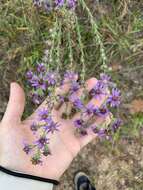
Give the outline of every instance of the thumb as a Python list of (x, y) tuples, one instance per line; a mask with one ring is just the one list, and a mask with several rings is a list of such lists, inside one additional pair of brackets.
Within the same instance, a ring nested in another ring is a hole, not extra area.
[(7, 122), (20, 122), (21, 120), (22, 115), (24, 110), (25, 104), (25, 95), (23, 90), (18, 83), (13, 82), (12, 84), (11, 82), (10, 89), (10, 95), (8, 104), (2, 121)]

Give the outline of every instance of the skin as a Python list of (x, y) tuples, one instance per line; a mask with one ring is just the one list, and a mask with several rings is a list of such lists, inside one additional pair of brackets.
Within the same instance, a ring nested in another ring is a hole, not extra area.
[[(22, 139), (26, 139), (30, 144), (35, 140), (33, 135), (30, 130), (30, 126), (37, 117), (37, 110), (29, 117), (23, 121), (21, 119), (24, 110), (25, 104), (25, 95), (23, 89), (16, 83), (11, 83), (9, 100), (6, 111), (2, 120), (0, 124), (0, 165), (9, 169), (29, 174), (58, 180), (64, 172), (69, 166), (72, 161), (81, 149), (97, 136), (90, 130), (88, 135), (83, 137), (79, 136), (75, 136), (74, 131), (73, 120), (77, 119), (79, 114), (72, 116), (74, 118), (65, 120), (61, 118), (62, 113), (65, 108), (62, 106), (59, 110), (53, 109), (52, 114), (55, 121), (61, 124), (60, 128), (60, 132), (56, 132), (49, 136), (50, 140), (50, 148), (52, 151), (52, 156), (44, 157), (44, 161), (42, 165), (32, 165), (30, 160), (30, 156), (25, 154), (25, 153), (22, 149)], [(103, 96), (100, 100), (91, 99), (89, 103), (92, 103), (96, 106), (100, 106), (104, 102), (107, 97)], [(86, 83), (87, 89), (89, 90), (95, 85), (97, 81), (95, 78), (90, 78)], [(67, 84), (61, 88), (63, 89), (57, 89), (57, 93), (61, 94), (68, 91), (69, 87), (69, 84)], [(106, 122), (111, 123), (109, 118), (102, 119), (97, 117), (96, 124)], [(81, 88), (78, 93), (79, 97), (82, 93), (82, 89)], [(40, 107), (47, 106), (44, 101)]]

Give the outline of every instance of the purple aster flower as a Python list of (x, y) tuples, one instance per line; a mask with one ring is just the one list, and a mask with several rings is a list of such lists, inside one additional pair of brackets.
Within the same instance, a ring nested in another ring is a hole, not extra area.
[(84, 108), (84, 105), (81, 100), (77, 97), (75, 96), (77, 95), (73, 95), (69, 97), (69, 99), (73, 104), (73, 105), (75, 108), (80, 110)]
[(38, 104), (42, 103), (42, 97), (36, 92), (35, 92), (31, 94), (32, 102), (35, 104), (40, 105)]
[(97, 134), (98, 132), (98, 127), (96, 125), (92, 125), (91, 128), (93, 132), (93, 133)]
[(120, 99), (121, 95), (120, 91), (116, 88), (113, 88), (112, 91), (112, 93), (109, 97), (107, 101), (107, 104), (108, 102), (111, 106), (112, 107), (118, 107), (120, 104)]
[(52, 10), (53, 8), (53, 7), (50, 2), (45, 2), (44, 5), (45, 10), (48, 12)]
[(91, 116), (93, 113), (94, 109), (94, 105), (92, 104), (88, 104), (84, 109), (83, 114), (84, 112), (87, 116)]
[(44, 72), (45, 72), (46, 68), (44, 64), (45, 63), (40, 63), (38, 64), (37, 65), (37, 70), (39, 73)]
[(49, 144), (49, 139), (45, 136), (41, 136), (35, 143), (35, 145), (37, 145), (39, 149), (42, 149), (45, 145)]
[(74, 100), (73, 103), (74, 107), (81, 110), (81, 108), (82, 110), (84, 106), (82, 102), (79, 98), (78, 98)]
[(78, 82), (74, 81), (73, 81), (70, 88), (70, 92), (73, 93), (77, 92), (80, 88), (80, 86)]
[(30, 82), (33, 77), (33, 72), (32, 71), (28, 71), (26, 74), (26, 77)]
[(50, 72), (46, 75), (45, 80), (47, 80), (48, 84), (54, 86), (56, 84), (57, 80), (57, 78), (56, 73), (52, 72)]
[(65, 101), (65, 97), (61, 95), (57, 95), (58, 99), (58, 100), (60, 103), (64, 103)]
[(101, 73), (100, 76), (100, 78), (103, 82), (108, 83), (111, 79), (112, 78), (108, 75), (104, 73)]
[(43, 77), (44, 76), (40, 74), (39, 76), (34, 75), (32, 79), (30, 80), (31, 86), (37, 89), (39, 89), (39, 88), (43, 90), (46, 90), (47, 89), (47, 85)]
[(68, 8), (73, 9), (75, 9), (76, 5), (76, 2), (78, 1), (74, 0), (67, 0), (67, 4)]
[(73, 81), (75, 81), (77, 77), (77, 73), (76, 73), (72, 71), (66, 71), (64, 75), (64, 79), (66, 80), (67, 79), (71, 81), (75, 80)]
[(104, 73), (101, 73), (100, 76), (100, 80), (106, 85), (108, 86), (106, 87), (111, 87), (112, 88), (116, 86), (116, 84), (111, 81), (111, 77), (108, 75)]
[(47, 114), (47, 118), (45, 120), (45, 125), (44, 123), (43, 127), (46, 131), (50, 126), (53, 121), (50, 115), (49, 117)]
[(49, 110), (45, 108), (42, 109), (38, 111), (38, 115), (40, 119), (40, 121), (47, 121), (47, 120), (49, 117)]
[(97, 134), (98, 134), (98, 137), (102, 138), (106, 137), (106, 129), (102, 128), (100, 129), (99, 130)]
[(93, 112), (94, 115), (97, 116), (98, 116), (99, 112), (99, 108), (98, 107), (94, 107)]
[(106, 117), (109, 113), (109, 111), (107, 107), (105, 106), (107, 105), (103, 105), (103, 106), (99, 108), (98, 115), (102, 117)]
[(99, 98), (102, 96), (100, 95), (106, 95), (107, 94), (106, 91), (107, 87), (100, 79), (96, 84), (91, 90), (89, 93), (92, 97)]
[(35, 6), (41, 7), (41, 1), (39, 0), (33, 0), (34, 7)]
[(115, 133), (118, 129), (122, 123), (122, 120), (120, 119), (116, 119), (112, 125), (112, 131)]
[(74, 121), (74, 126), (77, 128), (81, 128), (83, 126), (84, 122), (82, 119), (78, 119)]
[(55, 3), (58, 8), (63, 6), (65, 1), (66, 0), (55, 0)]
[(43, 127), (47, 133), (50, 133), (51, 131), (52, 135), (55, 131), (59, 131), (59, 129), (60, 124), (58, 124), (58, 123), (53, 121), (52, 118), (48, 118), (48, 120), (44, 126)]

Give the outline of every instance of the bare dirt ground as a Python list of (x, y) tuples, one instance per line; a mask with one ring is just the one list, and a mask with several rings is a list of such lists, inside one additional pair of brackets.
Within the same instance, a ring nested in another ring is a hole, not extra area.
[(61, 181), (61, 185), (54, 189), (59, 190), (74, 190), (73, 181), (73, 176), (76, 171), (79, 170), (85, 171), (91, 178), (96, 186), (97, 190), (105, 190), (103, 189), (118, 190), (120, 189), (125, 190), (142, 190), (143, 188), (143, 148), (140, 143), (136, 140), (132, 140), (130, 143), (126, 140), (120, 144), (115, 149), (111, 150), (100, 142), (97, 143), (95, 140), (83, 150), (73, 162), (71, 166), (64, 175)]

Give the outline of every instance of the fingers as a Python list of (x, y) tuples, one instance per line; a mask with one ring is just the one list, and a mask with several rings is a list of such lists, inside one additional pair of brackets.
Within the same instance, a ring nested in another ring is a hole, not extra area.
[[(88, 92), (94, 87), (97, 82), (97, 79), (96, 78), (92, 78), (88, 80), (87, 80), (85, 84), (85, 88), (84, 90), (84, 88), (80, 88), (76, 93), (75, 91), (75, 95), (78, 99), (79, 97), (80, 99), (83, 94), (86, 95), (84, 91), (85, 90), (87, 91)], [(61, 116), (62, 114), (63, 113), (67, 113), (65, 114), (70, 115), (72, 107), (72, 103), (70, 102), (65, 102), (67, 103), (63, 103), (60, 109)], [(70, 88), (70, 84), (67, 90), (67, 92), (68, 92)], [(79, 113), (75, 114), (78, 115), (78, 114)], [(74, 114), (73, 115), (74, 117)]]
[[(61, 97), (69, 92), (71, 86), (71, 82), (69, 81), (67, 81), (64, 83), (65, 84), (57, 88), (55, 94), (60, 97), (61, 95)], [(62, 111), (65, 110), (65, 106), (67, 108), (68, 105), (67, 105), (57, 102), (55, 106), (53, 107), (60, 112), (64, 112)]]
[(21, 120), (22, 115), (24, 110), (25, 104), (25, 95), (23, 90), (18, 83), (11, 83), (10, 88), (10, 94), (9, 101), (7, 106), (6, 111), (2, 120), (2, 122), (20, 122)]
[[(86, 107), (89, 108), (93, 106), (96, 108), (100, 108), (103, 104), (104, 106), (104, 104), (106, 101), (109, 95), (109, 94), (108, 90), (107, 92), (104, 92), (106, 93), (102, 95), (101, 93), (100, 98), (98, 96), (97, 98), (93, 97), (87, 104)], [(91, 119), (89, 118), (93, 115), (89, 115), (83, 114), (85, 115), (84, 119), (86, 120)]]
[[(85, 83), (85, 89), (86, 87), (85, 91), (86, 89), (88, 92), (96, 85), (97, 81), (97, 79), (95, 78), (92, 78), (88, 79)], [(80, 98), (83, 94), (84, 92), (84, 89), (82, 88), (78, 91), (77, 96), (78, 97)]]
[[(71, 87), (71, 85), (74, 80), (75, 83), (78, 79), (78, 75), (75, 75), (73, 80), (72, 81), (68, 79), (66, 79), (64, 80), (64, 84), (62, 85), (58, 88), (56, 90), (55, 94), (59, 96), (59, 99), (61, 97), (62, 99), (62, 96), (67, 94), (69, 91)], [(55, 109), (58, 109), (61, 114), (64, 109), (65, 111), (65, 106), (68, 112), (69, 109), (70, 110), (71, 105), (70, 107), (69, 103), (65, 105), (65, 102), (64, 104), (57, 102), (56, 106), (55, 104)], [(60, 107), (60, 111), (59, 109)]]
[[(92, 104), (96, 107), (97, 106), (101, 106), (102, 104), (105, 100), (105, 96), (103, 95), (102, 94), (100, 99), (93, 98), (86, 104), (88, 105)], [(89, 93), (91, 89), (96, 85), (98, 80), (96, 78), (92, 78), (86, 81), (86, 89)], [(74, 115), (73, 120), (75, 120), (79, 118), (81, 113), (78, 113)], [(83, 89), (81, 89), (78, 95), (80, 97), (82, 95), (83, 91)]]
[[(80, 144), (81, 148), (82, 148), (89, 143), (99, 135), (94, 133), (93, 132), (91, 128), (90, 127), (87, 131), (88, 134), (84, 136), (80, 136), (79, 139)], [(95, 123), (93, 123), (93, 126), (101, 126), (102, 129), (102, 125), (104, 125), (108, 126), (110, 124), (111, 120), (110, 114), (108, 115), (104, 118), (99, 117), (97, 118)]]

